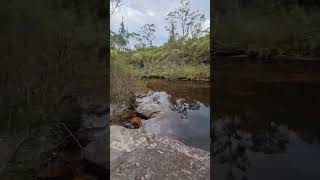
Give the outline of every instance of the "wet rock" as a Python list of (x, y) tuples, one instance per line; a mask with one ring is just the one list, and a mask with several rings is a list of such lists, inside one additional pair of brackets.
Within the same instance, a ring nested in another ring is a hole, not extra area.
[(145, 104), (140, 104), (137, 108), (136, 110), (140, 113), (143, 114), (148, 115), (152, 113), (153, 112), (162, 111), (166, 108), (165, 107), (158, 104), (153, 103), (147, 104), (147, 103)]

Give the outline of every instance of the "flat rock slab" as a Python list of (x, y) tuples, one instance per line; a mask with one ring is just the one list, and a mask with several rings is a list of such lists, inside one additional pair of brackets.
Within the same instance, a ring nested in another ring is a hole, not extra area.
[(210, 179), (210, 163), (209, 152), (199, 149), (187, 146), (180, 142), (167, 137), (163, 137), (146, 134), (140, 129), (138, 130), (127, 129), (120, 126), (111, 126), (110, 141), (110, 161), (111, 179), (116, 180), (154, 179), (177, 180), (182, 180), (195, 179), (199, 180), (204, 179)]
[(109, 133), (106, 129), (105, 131), (99, 134), (99, 136), (97, 136), (95, 140), (87, 145), (84, 150), (84, 155), (86, 159), (100, 166), (105, 168), (106, 170), (109, 169), (109, 146), (108, 148), (109, 140), (108, 133)]

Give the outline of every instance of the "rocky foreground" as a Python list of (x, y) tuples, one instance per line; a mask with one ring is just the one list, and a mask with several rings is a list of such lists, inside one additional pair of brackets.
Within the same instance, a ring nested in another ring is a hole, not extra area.
[[(191, 179), (195, 179), (199, 180), (204, 179), (210, 179), (210, 161), (209, 152), (187, 146), (180, 142), (169, 138), (156, 136), (144, 133), (141, 129), (137, 130), (129, 129), (119, 126), (110, 126), (110, 165), (111, 179), (115, 180), (146, 179), (160, 179), (177, 180), (181, 179), (186, 180)], [(109, 169), (108, 157), (104, 156), (108, 151), (107, 145), (109, 141), (107, 137), (107, 132), (106, 132), (99, 135), (96, 140), (90, 143), (85, 149), (85, 158), (92, 162), (103, 166), (107, 169)]]
[[(170, 180), (189, 179), (210, 179), (210, 161), (209, 152), (199, 149), (187, 146), (180, 142), (170, 138), (147, 134), (141, 129), (127, 129), (121, 126), (111, 126), (109, 131), (105, 120), (108, 116), (103, 109), (97, 107), (95, 111), (86, 111), (82, 115), (83, 122), (82, 127), (85, 129), (74, 132), (75, 138), (79, 140), (80, 146), (67, 133), (62, 141), (57, 145), (52, 142), (49, 135), (51, 127), (43, 127), (33, 133), (28, 139), (24, 140), (24, 134), (14, 139), (6, 139), (0, 136), (0, 158), (3, 162), (0, 167), (0, 179), (10, 179), (14, 180), (31, 179), (45, 179), (100, 180), (109, 179), (109, 168), (110, 174), (112, 180), (149, 179), (166, 179)], [(156, 107), (150, 106), (146, 107), (140, 106), (140, 111), (148, 114), (150, 110), (156, 109)]]

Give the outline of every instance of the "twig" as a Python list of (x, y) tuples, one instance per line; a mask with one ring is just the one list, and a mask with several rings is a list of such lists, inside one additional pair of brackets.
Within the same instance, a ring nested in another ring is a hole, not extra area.
[(120, 7), (129, 1), (126, 1), (121, 4), (121, 0), (117, 0), (115, 3), (115, 5), (111, 7), (111, 13), (109, 14), (113, 15), (116, 9)]
[(115, 111), (120, 104), (119, 102), (113, 110), (111, 114), (111, 118), (112, 117)]
[(130, 101), (132, 100), (129, 100), (129, 101), (134, 108), (136, 111), (136, 109), (135, 105)]
[(61, 125), (63, 125), (63, 127), (67, 130), (69, 134), (74, 140), (78, 145), (79, 146), (81, 150), (85, 148), (80, 144), (79, 140), (73, 135), (73, 134), (65, 124), (65, 123), (60, 122)]

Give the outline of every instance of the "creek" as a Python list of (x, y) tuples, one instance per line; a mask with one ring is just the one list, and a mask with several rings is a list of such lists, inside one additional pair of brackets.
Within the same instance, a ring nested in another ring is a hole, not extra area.
[(137, 99), (139, 106), (156, 106), (162, 115), (157, 118), (153, 118), (144, 122), (145, 130), (155, 134), (168, 136), (178, 140), (188, 145), (210, 151), (210, 86), (209, 82), (195, 81), (172, 81), (160, 79), (154, 79), (152, 80), (147, 80), (147, 87), (149, 90), (148, 95)]
[(318, 170), (320, 166), (320, 130), (320, 116), (319, 112), (320, 102), (320, 87), (319, 74), (316, 68), (319, 68), (319, 64), (296, 63), (288, 64), (260, 64), (244, 63), (220, 69), (215, 70), (214, 106), (213, 121), (212, 126), (214, 138), (212, 148), (211, 159), (214, 164), (214, 172), (216, 179), (223, 180), (231, 179), (266, 180), (271, 179), (276, 180), (289, 179), (293, 180), (304, 179), (320, 179), (320, 173)]

